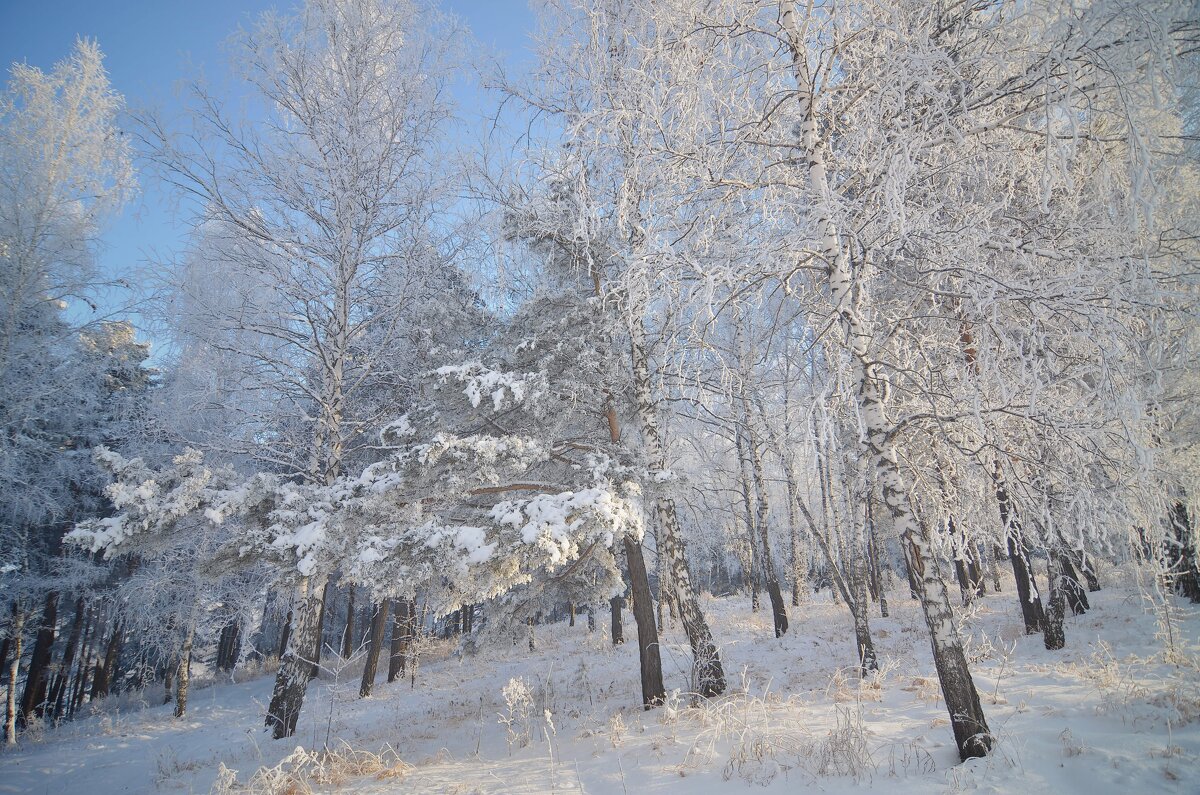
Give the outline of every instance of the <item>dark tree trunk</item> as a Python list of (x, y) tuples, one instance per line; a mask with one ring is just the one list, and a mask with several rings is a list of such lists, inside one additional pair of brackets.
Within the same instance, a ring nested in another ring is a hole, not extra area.
[(1043, 629), (1044, 647), (1048, 650), (1062, 650), (1066, 644), (1064, 621), (1066, 607), (1065, 603), (1064, 584), (1065, 574), (1061, 564), (1064, 559), (1056, 551), (1051, 551), (1048, 557), (1048, 579), (1050, 583), (1050, 589), (1048, 607), (1045, 613), (1044, 630)]
[(281, 634), (277, 653), (277, 657), (281, 661), (287, 649), (291, 631), (293, 619), (293, 611), (289, 609), (287, 614)]
[(83, 635), (82, 651), (74, 679), (74, 684), (68, 707), (68, 714), (73, 716), (82, 702), (88, 674), (90, 670), (90, 659), (95, 641), (96, 629), (95, 625), (96, 619), (94, 610), (89, 609), (85, 617), (85, 623)]
[(308, 675), (310, 680), (318, 676), (320, 668), (320, 662), (325, 644), (325, 631), (328, 613), (327, 608), (332, 602), (336, 595), (336, 590), (330, 581), (326, 580), (322, 593), (316, 619), (315, 636), (312, 640), (311, 651), (305, 651), (304, 654), (311, 654), (311, 662)]
[(999, 513), (1002, 525), (1005, 530), (1010, 561), (1013, 568), (1018, 597), (1027, 634), (1034, 634), (1043, 630), (1045, 622), (1045, 614), (1036, 583), (1034, 570), (1030, 562), (1020, 519), (1010, 502), (1004, 482), (997, 471), (993, 475)]
[(569, 627), (575, 627), (576, 610), (574, 602), (568, 601), (567, 609), (569, 618)]
[(1187, 505), (1181, 500), (1176, 500), (1171, 506), (1168, 516), (1168, 535), (1165, 553), (1168, 577), (1172, 580), (1174, 589), (1177, 594), (1187, 597), (1193, 603), (1200, 603), (1200, 559), (1198, 559), (1193, 528)]
[(190, 684), (190, 667), (195, 631), (195, 624), (193, 620), (189, 625), (179, 656), (176, 678), (177, 682), (175, 698), (174, 718), (182, 718), (186, 714), (187, 702)]
[(416, 616), (416, 609), (415, 600), (409, 599), (393, 600), (394, 617), (392, 627), (392, 634), (388, 674), (388, 682), (393, 682), (397, 677), (405, 672), (408, 650), (411, 642)]
[(71, 629), (61, 663), (52, 683), (49, 701), (52, 706), (52, 715), (56, 718), (64, 717), (65, 698), (72, 668), (81, 636), (85, 609), (83, 596), (77, 598)]
[(595, 610), (593, 606), (589, 605), (587, 609), (587, 626), (589, 633), (594, 632), (596, 628), (596, 621)]
[(916, 574), (914, 570), (908, 545), (903, 545), (902, 549), (911, 599), (915, 600), (919, 600), (919, 585)]
[(355, 586), (351, 585), (348, 590), (345, 627), (342, 639), (342, 648), (341, 655), (343, 659), (349, 659), (352, 655), (355, 648), (354, 641), (355, 617)]
[(623, 627), (622, 620), (622, 608), (624, 600), (623, 596), (614, 596), (610, 601), (611, 625), (611, 639), (614, 646), (619, 645), (624, 643)]
[(367, 651), (360, 688), (360, 697), (370, 697), (378, 666), (378, 662), (386, 630), (390, 601), (384, 600), (374, 606), (372, 619), (367, 638)]
[(52, 591), (47, 594), (32, 653), (21, 703), (21, 716), (23, 720), (28, 718), (31, 714), (44, 715), (48, 682), (47, 672), (51, 660), (52, 650), (56, 635), (59, 591)]
[(1087, 584), (1087, 588), (1089, 592), (1099, 592), (1101, 588), (1091, 557), (1085, 553), (1078, 554), (1078, 567)]
[[(788, 626), (786, 603), (783, 597), (777, 570), (771, 548), (769, 534), (769, 507), (765, 474), (758, 443), (751, 429), (747, 426), (746, 436), (742, 444), (749, 457), (755, 496), (754, 524), (760, 551), (759, 561), (772, 609), (774, 634), (779, 638), (787, 632)], [(743, 394), (743, 410), (749, 424), (749, 406), (746, 398)]]
[(92, 690), (91, 699), (95, 699), (107, 697), (110, 691), (113, 673), (122, 638), (122, 626), (120, 620), (117, 620), (110, 638), (103, 661), (97, 665)]
[(222, 628), (218, 648), (217, 667), (226, 672), (231, 671), (236, 667), (240, 651), (240, 624), (236, 621), (231, 621)]
[(307, 685), (315, 669), (314, 659), (320, 643), (319, 626), (324, 598), (324, 582), (307, 577), (298, 587), (297, 608), (289, 645), (281, 661), (265, 722), (276, 739), (292, 736), (295, 732)]
[(1062, 573), (1061, 585), (1063, 589), (1066, 602), (1074, 615), (1083, 615), (1091, 608), (1084, 588), (1080, 581), (1079, 576), (1071, 562), (1067, 552), (1059, 552), (1059, 566)]
[[(663, 703), (665, 696), (658, 636), (649, 581), (641, 546), (626, 535), (624, 544), (631, 583), (632, 607), (638, 633), (643, 706), (647, 709)], [(619, 616), (619, 611), (614, 614)]]

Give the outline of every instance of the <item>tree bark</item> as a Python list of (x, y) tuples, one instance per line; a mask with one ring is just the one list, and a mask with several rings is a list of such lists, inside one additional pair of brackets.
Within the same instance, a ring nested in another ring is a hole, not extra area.
[(655, 619), (651, 590), (641, 545), (626, 535), (623, 539), (631, 582), (632, 608), (638, 632), (640, 669), (642, 690), (642, 702), (645, 709), (649, 709), (662, 703), (665, 699), (665, 688), (663, 680), (657, 625)]
[(315, 667), (316, 650), (320, 643), (319, 622), (322, 609), (325, 583), (322, 578), (303, 578), (297, 589), (297, 607), (289, 644), (281, 661), (266, 719), (266, 725), (270, 728), (275, 739), (293, 736), (295, 732), (307, 685)]
[[(672, 599), (679, 612), (679, 616), (693, 653), (693, 681), (697, 692), (704, 697), (718, 696), (726, 689), (725, 676), (717, 648), (693, 587), (675, 504), (668, 496), (660, 495), (654, 501), (658, 551), (666, 563)], [(665, 460), (652, 393), (643, 312), (637, 312), (631, 326), (631, 352), (636, 410), (640, 421), (646, 458), (651, 468), (661, 471), (665, 468)], [(643, 601), (640, 594), (635, 593), (635, 602)]]
[(796, 19), (794, 0), (781, 0), (780, 23), (790, 48), (800, 110), (800, 144), (804, 151), (813, 211), (822, 236), (821, 246), (834, 308), (847, 338), (846, 350), (850, 355), (857, 384), (856, 397), (865, 438), (864, 443), (882, 490), (884, 504), (896, 525), (898, 537), (909, 547), (909, 559), (919, 579), (921, 606), (928, 626), (932, 652), (961, 759), (987, 755), (993, 742), (958, 633), (944, 580), (940, 576), (925, 527), (917, 522), (911, 504), (908, 487), (900, 471), (891, 422), (887, 418), (884, 405), (888, 391), (869, 349), (874, 335), (855, 303), (854, 281), (834, 218), (823, 145), (818, 134), (813, 89), (808, 62), (808, 45)]
[(1065, 597), (1063, 585), (1064, 574), (1061, 564), (1063, 558), (1055, 551), (1051, 551), (1048, 556), (1049, 603), (1045, 615), (1043, 635), (1044, 647), (1048, 650), (1062, 650), (1066, 643), (1064, 623), (1065, 611)]
[(378, 662), (385, 634), (390, 603), (388, 600), (384, 600), (374, 606), (372, 622), (367, 636), (367, 652), (360, 687), (360, 697), (370, 697), (378, 666)]
[(405, 671), (408, 649), (411, 642), (413, 627), (416, 616), (415, 600), (404, 598), (393, 600), (393, 609), (394, 613), (388, 675), (388, 683), (392, 682)]
[(121, 622), (118, 618), (115, 622), (112, 634), (108, 643), (103, 661), (96, 666), (91, 695), (92, 700), (107, 697), (110, 692), (113, 672), (121, 644), (123, 630)]
[(74, 680), (74, 685), (68, 707), (68, 715), (73, 716), (82, 702), (88, 673), (90, 669), (90, 660), (97, 630), (95, 626), (96, 620), (96, 613), (95, 609), (89, 609), (85, 619), (82, 650)]
[(758, 442), (750, 425), (750, 403), (743, 392), (742, 398), (743, 413), (746, 424), (744, 437), (741, 444), (748, 454), (755, 496), (754, 523), (759, 542), (761, 570), (772, 607), (773, 625), (776, 638), (787, 633), (788, 621), (786, 608), (771, 548), (769, 534), (769, 504), (766, 491), (766, 479)]
[(12, 656), (8, 666), (9, 679), (7, 689), (5, 728), (5, 735), (6, 745), (16, 745), (16, 724), (18, 711), (16, 694), (20, 660), (22, 653), (23, 637), (25, 614), (23, 607), (15, 606), (10, 631)]
[(293, 611), (289, 609), (285, 620), (281, 635), (277, 653), (277, 658), (282, 660), (287, 649), (293, 622)]
[(48, 681), (47, 674), (57, 630), (57, 609), (60, 596), (58, 591), (50, 591), (46, 597), (27, 673), (26, 683), (21, 702), (21, 718), (26, 721), (31, 714), (44, 715)]
[(616, 596), (610, 599), (611, 627), (611, 639), (614, 646), (619, 645), (624, 643), (623, 627), (622, 620), (622, 605), (624, 598), (620, 596)]
[(52, 683), (49, 701), (52, 706), (52, 717), (57, 718), (64, 717), (65, 698), (72, 668), (81, 636), (84, 620), (85, 604), (81, 595), (77, 599), (71, 628), (61, 663)]
[(174, 718), (182, 718), (186, 714), (187, 702), (190, 683), (190, 668), (195, 632), (195, 620), (190, 620), (184, 641), (179, 653), (176, 682)]
[(342, 648), (341, 655), (344, 660), (348, 660), (352, 655), (355, 648), (354, 641), (355, 617), (355, 586), (351, 585), (348, 590), (346, 613), (345, 627), (342, 639)]
[(1011, 504), (1005, 483), (1001, 475), (998, 463), (993, 473), (993, 479), (1001, 522), (1005, 532), (1010, 561), (1013, 568), (1018, 597), (1022, 612), (1026, 634), (1035, 634), (1043, 629), (1045, 621), (1045, 614), (1035, 578), (1034, 570), (1029, 560), (1027, 547), (1020, 518)]

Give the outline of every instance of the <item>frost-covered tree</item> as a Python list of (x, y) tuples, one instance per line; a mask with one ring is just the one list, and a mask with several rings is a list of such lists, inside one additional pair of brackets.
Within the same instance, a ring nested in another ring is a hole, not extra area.
[[(65, 526), (99, 507), (88, 447), (109, 437), (122, 435), (123, 389), (142, 391), (137, 372), (146, 350), (134, 343), (128, 326), (94, 324), (81, 330), (79, 321), (87, 312), (66, 313), (69, 303), (86, 304), (105, 279), (96, 264), (96, 238), (106, 218), (121, 206), (134, 186), (129, 147), (116, 122), (123, 100), (109, 85), (97, 44), (80, 40), (69, 57), (47, 73), (26, 64), (15, 64), (0, 100), (0, 427), (0, 534), (4, 591), (12, 601), (8, 638), (14, 649), (10, 670), (8, 740), (15, 741), (14, 695), (22, 633), (31, 599), (44, 601), (21, 711), (40, 710), (47, 663), (56, 628), (58, 591), (48, 576)], [(117, 371), (128, 365), (131, 382), (120, 385)]]
[[(252, 380), (237, 387), (253, 391), (255, 416), (239, 427), (245, 456), (275, 462), (274, 471), (310, 484), (332, 484), (378, 427), (378, 404), (355, 402), (360, 392), (404, 364), (402, 337), (408, 313), (446, 283), (439, 279), (444, 263), (433, 218), (443, 197), (438, 146), (449, 116), (447, 52), (453, 38), (428, 7), (403, 0), (313, 0), (290, 15), (268, 14), (236, 41), (235, 67), (261, 113), (250, 124), (234, 117), (212, 92), (197, 84), (189, 129), (178, 135), (148, 117), (142, 132), (149, 156), (162, 166), (165, 177), (196, 199), (203, 240), (221, 242), (192, 255), (176, 292), (187, 305), (189, 340), (207, 350), (225, 350)], [(315, 634), (327, 569), (299, 580), (297, 619), (280, 673), (272, 715), (297, 711), (319, 642)], [(206, 291), (205, 261), (211, 256), (215, 273), (230, 272), (237, 294)]]

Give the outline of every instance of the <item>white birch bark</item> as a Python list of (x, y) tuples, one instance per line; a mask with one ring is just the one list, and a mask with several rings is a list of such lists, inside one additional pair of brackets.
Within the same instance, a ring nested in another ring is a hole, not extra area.
[(918, 523), (911, 505), (908, 487), (901, 473), (891, 425), (885, 409), (886, 387), (869, 349), (873, 333), (854, 301), (854, 280), (834, 217), (832, 196), (825, 164), (824, 146), (818, 134), (814, 104), (813, 83), (808, 64), (806, 34), (792, 0), (783, 0), (780, 5), (780, 25), (790, 48), (802, 120), (799, 144), (804, 156), (812, 211), (816, 218), (833, 306), (845, 334), (845, 348), (853, 367), (857, 402), (865, 437), (863, 443), (883, 495), (883, 500), (908, 551), (919, 580), (921, 605), (929, 631), (933, 655), (961, 758), (987, 755), (993, 742), (958, 634), (948, 594), (929, 541), (927, 529)]

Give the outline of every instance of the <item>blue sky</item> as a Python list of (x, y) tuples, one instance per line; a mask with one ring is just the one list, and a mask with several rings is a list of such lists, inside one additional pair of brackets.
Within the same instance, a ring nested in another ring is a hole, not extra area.
[[(8, 65), (22, 60), (45, 70), (67, 55), (76, 37), (94, 38), (99, 42), (112, 83), (131, 107), (151, 105), (163, 109), (170, 118), (181, 108), (175, 90), (180, 80), (202, 72), (216, 82), (225, 76), (224, 42), (230, 34), (268, 8), (289, 9), (296, 3), (289, 0), (17, 0), (0, 0), (0, 59), (7, 79)], [(143, 176), (140, 194), (102, 235), (101, 265), (106, 273), (125, 274), (150, 259), (166, 258), (180, 249), (187, 229), (178, 219), (171, 195)], [(534, 18), (525, 0), (442, 0), (442, 8), (461, 17), (481, 44), (507, 54), (509, 63), (515, 66), (530, 56), (527, 49)], [(466, 90), (458, 92), (463, 112), (470, 117), (479, 97)]]

